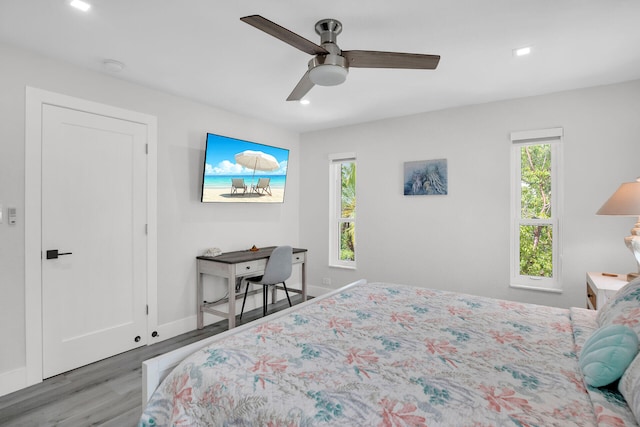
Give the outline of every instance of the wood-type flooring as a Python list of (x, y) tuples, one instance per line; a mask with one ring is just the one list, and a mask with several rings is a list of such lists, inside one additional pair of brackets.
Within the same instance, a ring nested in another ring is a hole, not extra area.
[[(142, 361), (227, 330), (227, 320), (198, 329), (150, 346), (141, 347), (112, 357), (53, 377), (45, 380), (41, 383), (15, 392), (0, 398), (0, 426), (58, 426), (71, 427), (100, 426), (127, 427), (136, 426), (142, 411)], [(262, 317), (262, 307), (243, 314), (242, 322), (236, 316), (236, 326)], [(286, 299), (269, 306), (269, 313), (289, 307)], [(294, 296), (291, 302), (295, 304), (301, 302), (301, 297)]]

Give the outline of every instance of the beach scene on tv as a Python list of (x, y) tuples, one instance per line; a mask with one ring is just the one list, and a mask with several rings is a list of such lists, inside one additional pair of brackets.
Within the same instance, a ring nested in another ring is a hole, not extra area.
[(206, 146), (202, 194), (202, 202), (243, 202), (266, 203), (283, 203), (284, 199), (289, 150), (208, 133)]

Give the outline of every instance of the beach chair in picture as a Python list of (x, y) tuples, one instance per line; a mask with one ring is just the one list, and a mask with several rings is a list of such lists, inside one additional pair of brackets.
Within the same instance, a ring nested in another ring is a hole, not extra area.
[(259, 179), (256, 185), (251, 187), (253, 192), (272, 195), (270, 187), (270, 178), (259, 178)]
[[(232, 178), (232, 180), (231, 195), (236, 194), (240, 194), (244, 195), (247, 189), (247, 187), (245, 183), (243, 178)], [(239, 193), (239, 190), (242, 190), (242, 193)]]

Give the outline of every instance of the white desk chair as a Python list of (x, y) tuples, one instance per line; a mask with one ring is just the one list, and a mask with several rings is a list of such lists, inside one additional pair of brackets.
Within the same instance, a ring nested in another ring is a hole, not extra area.
[(267, 262), (263, 276), (251, 277), (246, 279), (247, 283), (240, 316), (241, 320), (250, 284), (263, 285), (263, 316), (267, 315), (268, 293), (268, 288), (277, 284), (282, 283), (290, 306), (292, 305), (285, 282), (291, 276), (292, 270), (292, 246), (277, 246), (272, 252)]

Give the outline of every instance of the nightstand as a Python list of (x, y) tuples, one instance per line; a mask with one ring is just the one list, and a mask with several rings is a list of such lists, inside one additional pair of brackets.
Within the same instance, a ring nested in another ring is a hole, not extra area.
[(587, 279), (587, 308), (592, 309), (599, 309), (607, 302), (608, 298), (612, 297), (618, 290), (628, 283), (624, 274), (614, 274), (595, 272), (588, 272), (586, 277)]

